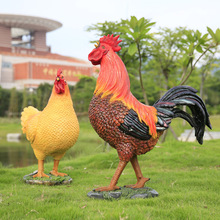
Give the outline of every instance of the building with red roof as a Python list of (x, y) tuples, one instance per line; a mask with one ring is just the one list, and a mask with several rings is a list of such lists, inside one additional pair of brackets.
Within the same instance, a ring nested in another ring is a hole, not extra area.
[(42, 83), (48, 83), (53, 84), (58, 68), (61, 68), (66, 79), (70, 85), (75, 85), (79, 79), (79, 75), (83, 75), (92, 76), (94, 71), (93, 67), (89, 62), (74, 58), (51, 53), (51, 48), (46, 45), (46, 33), (60, 28), (62, 24), (56, 21), (44, 18), (31, 16), (18, 15), (4, 14), (0, 14), (0, 86), (9, 89), (15, 87), (18, 89), (22, 89), (26, 88), (33, 89), (38, 87)]

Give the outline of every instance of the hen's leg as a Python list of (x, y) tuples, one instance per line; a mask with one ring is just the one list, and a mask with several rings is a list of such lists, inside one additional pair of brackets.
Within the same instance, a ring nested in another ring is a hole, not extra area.
[(55, 176), (67, 176), (67, 174), (66, 173), (62, 173), (58, 172), (58, 170), (59, 160), (55, 160), (54, 158), (54, 165), (53, 169), (50, 173)]
[(102, 187), (94, 189), (94, 191), (110, 191), (118, 189), (121, 189), (117, 186), (116, 185), (121, 174), (126, 166), (128, 162), (120, 160), (119, 163), (119, 164), (113, 177), (111, 181), (109, 186), (105, 187)]
[(38, 160), (38, 173), (32, 176), (35, 178), (36, 177), (40, 177), (40, 178), (44, 177), (48, 177), (49, 179), (49, 176), (44, 173), (44, 160)]
[(134, 188), (140, 188), (144, 187), (145, 183), (151, 179), (149, 178), (147, 178), (143, 177), (143, 175), (140, 168), (138, 161), (137, 156), (135, 156), (130, 160), (132, 161), (130, 161), (132, 165), (136, 175), (137, 179), (137, 183), (133, 185), (128, 185), (125, 187)]

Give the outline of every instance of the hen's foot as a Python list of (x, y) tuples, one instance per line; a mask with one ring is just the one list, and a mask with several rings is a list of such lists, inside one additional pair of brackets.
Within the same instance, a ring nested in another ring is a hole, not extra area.
[(39, 171), (41, 172), (36, 173), (38, 174), (33, 175), (33, 178), (37, 178), (36, 177), (40, 178), (45, 177), (49, 178), (49, 176), (45, 174), (46, 173)]
[(99, 191), (97, 192), (106, 191), (112, 191), (122, 189), (120, 187), (116, 186), (108, 186), (106, 187), (100, 187), (93, 190), (94, 191)]
[(61, 173), (56, 171), (52, 171), (49, 173), (55, 176), (60, 176), (65, 177), (63, 176), (67, 176), (69, 175), (65, 173)]
[(131, 188), (143, 188), (146, 182), (150, 180), (150, 178), (147, 178), (143, 177), (135, 184), (131, 185), (127, 185), (124, 187)]

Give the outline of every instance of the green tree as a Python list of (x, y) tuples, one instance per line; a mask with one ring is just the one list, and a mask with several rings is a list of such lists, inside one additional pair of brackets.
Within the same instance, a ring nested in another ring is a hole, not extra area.
[(75, 111), (79, 113), (79, 112), (84, 113), (84, 112), (88, 112), (89, 104), (92, 98), (94, 90), (96, 84), (96, 80), (94, 77), (82, 76), (81, 76), (79, 81), (74, 88), (72, 97), (73, 99), (73, 103)]
[(144, 100), (141, 87), (140, 88), (140, 83), (137, 77), (136, 78), (133, 74), (129, 74), (130, 82), (130, 89), (132, 93), (139, 101), (144, 103)]
[[(184, 50), (186, 53), (182, 63), (183, 69), (183, 73), (182, 75), (180, 84), (183, 85), (188, 79), (192, 73), (198, 63), (202, 58), (209, 53), (214, 54), (216, 51), (220, 42), (220, 29), (217, 29), (215, 34), (211, 28), (207, 27), (207, 31), (209, 32), (203, 35), (197, 30), (192, 33), (193, 32), (190, 32), (186, 33), (187, 39), (182, 43), (188, 45), (188, 48)], [(209, 66), (207, 64), (211, 63), (209, 58), (208, 61), (206, 59), (206, 64), (203, 66)]]
[(12, 88), (10, 94), (10, 100), (8, 112), (8, 115), (11, 117), (17, 116), (18, 112), (19, 112), (18, 101), (18, 97), (17, 93), (16, 88)]
[(52, 85), (51, 85), (47, 83), (43, 84), (40, 84), (38, 88), (37, 87), (36, 103), (36, 104), (38, 108), (38, 110), (43, 110), (47, 104), (51, 94), (52, 90)]
[[(155, 67), (163, 75), (165, 80), (164, 85), (165, 90), (178, 84), (184, 84), (195, 69), (199, 62), (205, 55), (213, 46), (209, 45), (210, 38), (208, 38), (208, 33), (202, 35), (197, 29), (196, 31), (180, 27), (173, 30), (166, 28), (162, 28), (159, 32), (155, 33), (154, 40), (152, 43), (152, 60), (149, 62), (153, 62)], [(208, 67), (205, 64), (204, 67)]]
[(168, 28), (161, 28), (158, 32), (154, 34), (154, 39), (151, 44), (151, 58), (148, 62), (147, 65), (154, 69), (155, 70), (157, 74), (159, 74), (163, 76), (163, 78), (159, 77), (159, 83), (161, 87), (162, 88), (166, 91), (168, 88), (172, 87), (176, 84), (176, 80), (181, 76), (180, 66), (179, 64), (181, 59), (183, 55), (182, 46), (182, 41), (184, 38), (184, 32), (186, 32), (186, 28), (177, 28), (173, 30), (172, 30)]
[(142, 74), (143, 62), (145, 62), (147, 58), (146, 54), (149, 50), (149, 42), (152, 38), (152, 36), (148, 33), (153, 25), (156, 23), (154, 22), (150, 22), (150, 20), (143, 17), (142, 18), (138, 20), (135, 16), (131, 16), (130, 20), (122, 20), (121, 25), (119, 28), (119, 30), (123, 31), (124, 34), (121, 36), (124, 38), (128, 41), (132, 43), (129, 44), (128, 50), (128, 54), (131, 56), (137, 56), (138, 60), (138, 73), (140, 81), (142, 92), (144, 98), (145, 104), (149, 104), (146, 92), (143, 83)]
[(42, 90), (41, 89), (37, 89), (36, 100), (36, 107), (38, 110), (42, 110)]
[(10, 95), (10, 91), (6, 89), (3, 89), (1, 86), (0, 89), (0, 115), (1, 117), (5, 116), (6, 112), (7, 110), (8, 112), (9, 105)]
[(215, 64), (217, 64), (212, 71), (210, 75), (209, 73), (206, 78), (206, 82), (204, 85), (204, 98), (205, 100), (210, 114), (220, 114), (220, 67), (219, 69), (220, 64), (220, 60), (216, 61)]
[(22, 105), (22, 109), (23, 109), (28, 106), (28, 95), (26, 89), (23, 89), (23, 96)]
[[(204, 98), (204, 90), (205, 82), (208, 76), (211, 75), (211, 74), (214, 69), (219, 67), (219, 63), (215, 62), (217, 61), (215, 57), (215, 53), (210, 54), (209, 56), (205, 56), (206, 63), (202, 65), (199, 69), (200, 75), (200, 96), (203, 100)], [(214, 78), (214, 76), (210, 76), (213, 78)]]

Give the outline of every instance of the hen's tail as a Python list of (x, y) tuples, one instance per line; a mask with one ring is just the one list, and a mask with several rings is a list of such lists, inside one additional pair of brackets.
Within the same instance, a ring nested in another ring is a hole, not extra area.
[(26, 132), (27, 125), (31, 118), (38, 113), (40, 112), (35, 108), (31, 106), (24, 108), (23, 112), (21, 114), (21, 121), (22, 129), (23, 133), (27, 133)]
[[(185, 119), (191, 126), (195, 128), (195, 135), (199, 143), (202, 144), (203, 142), (203, 137), (206, 124), (211, 130), (212, 128), (209, 120), (209, 116), (205, 105), (201, 98), (196, 94), (197, 90), (189, 86), (176, 86), (171, 89), (160, 99), (153, 105), (157, 110), (158, 123), (157, 124), (157, 130), (164, 130), (168, 128), (170, 123), (171, 123), (171, 119), (179, 117)], [(189, 107), (193, 116), (176, 107), (180, 105), (185, 105)]]

